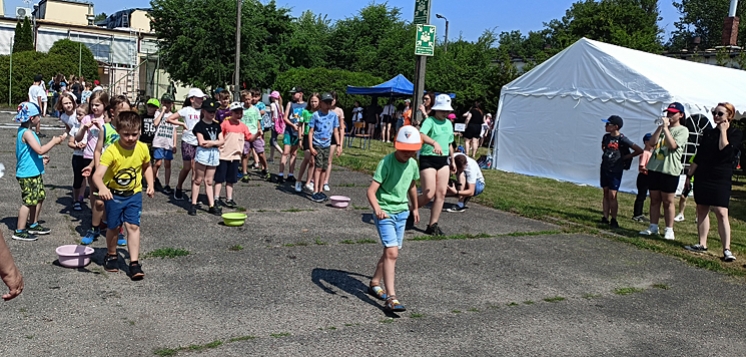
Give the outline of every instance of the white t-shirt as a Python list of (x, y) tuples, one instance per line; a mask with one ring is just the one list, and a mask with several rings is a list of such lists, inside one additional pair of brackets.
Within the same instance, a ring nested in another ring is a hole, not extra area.
[(388, 115), (393, 117), (396, 110), (395, 106), (392, 104), (388, 104), (383, 108), (382, 115)]
[(200, 111), (190, 106), (188, 107), (184, 107), (178, 111), (179, 116), (183, 118), (184, 122), (187, 126), (187, 129), (183, 130), (182, 137), (182, 141), (186, 143), (195, 146), (199, 146), (198, 141), (196, 135), (192, 131), (194, 127), (200, 120)]
[(458, 153), (453, 156), (455, 157), (461, 155), (466, 156), (467, 161), (467, 165), (464, 171), (466, 178), (467, 183), (472, 184), (476, 184), (477, 181), (484, 182), (484, 177), (478, 163), (472, 158), (467, 156), (462, 153)]
[[(60, 120), (66, 125), (70, 128), (69, 135), (75, 137), (81, 126), (75, 115), (69, 116), (65, 113), (60, 114)], [(83, 156), (84, 154), (82, 149), (74, 149), (73, 154), (75, 156)], [(83, 138), (80, 142), (87, 143), (87, 132)]]
[[(167, 112), (161, 120), (154, 136), (152, 144), (152, 148), (160, 148), (169, 150), (172, 149), (174, 144), (173, 139), (176, 133), (174, 125), (167, 122), (165, 118), (169, 115)], [(160, 112), (156, 110), (155, 117), (157, 118), (160, 114)]]
[(47, 96), (46, 92), (42, 87), (41, 85), (31, 85), (28, 92), (29, 102), (30, 102), (38, 104), (38, 97), (42, 97), (42, 102), (47, 102)]
[(362, 120), (363, 112), (364, 109), (361, 107), (357, 107), (352, 110), (353, 117), (353, 121), (357, 122)]

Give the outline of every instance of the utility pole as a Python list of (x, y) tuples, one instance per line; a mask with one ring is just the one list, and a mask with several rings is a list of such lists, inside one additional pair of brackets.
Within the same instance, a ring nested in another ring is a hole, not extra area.
[(235, 62), (234, 87), (234, 101), (240, 97), (240, 62), (241, 40), (241, 32), (242, 24), (241, 26), (242, 10), (242, 0), (237, 0), (237, 16), (236, 39)]
[[(412, 101), (413, 119), (417, 126), (425, 119), (419, 109), (424, 95), (425, 89), (426, 66), (427, 56), (417, 54), (416, 59), (414, 85), (413, 99)], [(430, 23), (430, 16), (431, 0), (415, 0), (415, 11), (413, 23), (429, 25)]]
[(436, 14), (436, 16), (437, 18), (445, 20), (445, 35), (444, 48), (444, 52), (447, 53), (448, 45), (449, 26), (449, 22), (447, 18), (444, 16), (440, 14)]

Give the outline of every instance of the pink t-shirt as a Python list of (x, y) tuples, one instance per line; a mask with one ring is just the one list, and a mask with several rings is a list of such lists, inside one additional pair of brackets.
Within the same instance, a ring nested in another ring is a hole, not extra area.
[(234, 124), (230, 119), (222, 121), (221, 126), (221, 130), (224, 136), (225, 144), (220, 149), (220, 160), (231, 161), (241, 159), (241, 154), (243, 151), (244, 143), (251, 140), (252, 136), (247, 126), (240, 121)]
[[(83, 157), (86, 159), (93, 159), (95, 149), (99, 136), (100, 129), (96, 125), (92, 125), (91, 127), (87, 129), (87, 143), (85, 148), (83, 151)], [(103, 118), (98, 119), (94, 119), (93, 115), (89, 114), (84, 117), (80, 123), (82, 127), (91, 122), (98, 120), (103, 126)]]

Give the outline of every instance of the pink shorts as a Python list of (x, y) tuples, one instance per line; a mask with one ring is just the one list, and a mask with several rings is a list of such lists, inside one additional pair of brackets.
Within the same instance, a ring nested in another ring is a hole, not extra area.
[(254, 141), (253, 142), (245, 141), (243, 151), (244, 156), (249, 154), (251, 149), (253, 148), (255, 150), (257, 154), (261, 154), (265, 152), (265, 148), (264, 150), (265, 144), (264, 139), (260, 136)]

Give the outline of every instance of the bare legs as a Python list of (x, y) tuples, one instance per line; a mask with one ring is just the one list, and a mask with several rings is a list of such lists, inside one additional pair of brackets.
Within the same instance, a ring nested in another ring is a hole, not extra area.
[(421, 186), (422, 192), (418, 197), (418, 206), (423, 207), (434, 199), (431, 210), (430, 222), (429, 225), (432, 225), (438, 222), (444, 204), (450, 170), (449, 166), (444, 166), (438, 170), (432, 169), (428, 169), (422, 170), (420, 174), (421, 178)]
[(373, 278), (371, 280), (371, 286), (375, 286), (380, 285), (382, 279), (385, 283), (385, 287), (387, 295), (392, 296), (396, 296), (395, 285), (395, 271), (396, 261), (398, 257), (399, 248), (397, 247), (384, 248), (383, 253), (378, 262), (376, 268)]
[(709, 214), (710, 208), (715, 213), (718, 223), (718, 231), (721, 241), (724, 250), (730, 250), (730, 227), (728, 213), (728, 208), (722, 207), (716, 207), (701, 205), (697, 205), (696, 209), (697, 211), (699, 242), (703, 247), (707, 247), (707, 237), (710, 226)]

